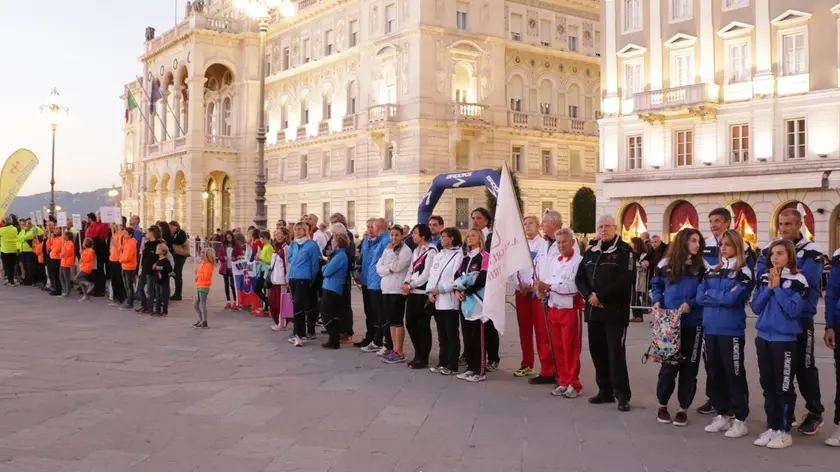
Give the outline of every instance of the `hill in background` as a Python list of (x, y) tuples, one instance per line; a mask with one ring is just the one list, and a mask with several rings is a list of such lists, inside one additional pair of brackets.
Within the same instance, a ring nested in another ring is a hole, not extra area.
[[(92, 191), (80, 193), (74, 193), (59, 191), (55, 191), (55, 197), (56, 205), (61, 207), (61, 211), (65, 211), (69, 215), (74, 213), (83, 215), (93, 211), (97, 211), (101, 206), (111, 206), (111, 199), (108, 195), (109, 188), (103, 188)], [(27, 196), (18, 196), (13, 202), (8, 213), (13, 213), (22, 217), (28, 217), (30, 213), (44, 208), (49, 206), (50, 196), (50, 192), (46, 192)]]

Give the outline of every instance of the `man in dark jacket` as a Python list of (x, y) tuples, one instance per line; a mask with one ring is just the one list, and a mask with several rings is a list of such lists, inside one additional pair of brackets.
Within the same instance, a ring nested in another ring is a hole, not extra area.
[(631, 293), (633, 287), (634, 261), (631, 247), (617, 235), (615, 220), (609, 216), (603, 216), (598, 221), (597, 230), (600, 241), (585, 252), (576, 277), (577, 288), (586, 301), (584, 318), (588, 325), (588, 332), (590, 352), (596, 372), (596, 382), (600, 391), (588, 401), (594, 404), (613, 403), (617, 398), (619, 411), (629, 411), (629, 403), (631, 396), (624, 344), (629, 320)]

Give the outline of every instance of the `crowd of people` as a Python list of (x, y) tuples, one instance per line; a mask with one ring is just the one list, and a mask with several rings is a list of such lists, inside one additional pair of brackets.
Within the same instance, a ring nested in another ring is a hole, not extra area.
[[(813, 436), (824, 422), (818, 373), (814, 358), (815, 322), (824, 260), (818, 246), (802, 234), (802, 214), (792, 209), (779, 214), (779, 237), (756, 255), (731, 226), (732, 216), (722, 207), (709, 213), (711, 234), (707, 239), (695, 228), (682, 229), (668, 246), (658, 237), (623, 242), (612, 216), (600, 217), (595, 238), (582, 244), (554, 209), (522, 220), (534, 265), (512, 277), (522, 358), (514, 377), (527, 378), (530, 384), (551, 386), (550, 394), (571, 399), (582, 394), (580, 353), (585, 322), (597, 391), (588, 401), (593, 404), (617, 404), (619, 412), (630, 410), (631, 392), (624, 344), (630, 320), (641, 320), (644, 312), (630, 309), (645, 305), (641, 298), (649, 298), (653, 317), (675, 316), (679, 328), (678, 353), (661, 364), (656, 389), (658, 423), (687, 426), (701, 361), (706, 371), (705, 402), (697, 412), (715, 415), (705, 431), (736, 439), (748, 435), (749, 395), (745, 366), (747, 309), (757, 315), (755, 347), (764, 399), (767, 429), (753, 443), (777, 450), (792, 445), (791, 429)], [(471, 227), (463, 233), (436, 216), (409, 229), (371, 217), (357, 243), (342, 213), (331, 214), (328, 226), (311, 214), (292, 224), (279, 220), (273, 233), (252, 228), (218, 233), (209, 239), (214, 245), (197, 251), (195, 310), (199, 316), (195, 328), (208, 328), (208, 298), (215, 271), (223, 277), (227, 310), (249, 309), (255, 316), (272, 316), (271, 330), (282, 331), (293, 325), (287, 341), (299, 348), (314, 340), (319, 325), (328, 337), (321, 347), (334, 350), (348, 344), (379, 357), (385, 364), (401, 364), (474, 383), (499, 369), (499, 334), (492, 321), (479, 321), (493, 235), (491, 213), (480, 207), (471, 213)], [(191, 248), (178, 222), (160, 222), (142, 231), (136, 217), (121, 225), (104, 225), (91, 213), (82, 229), (60, 228), (51, 219), (44, 230), (30, 221), (7, 217), (0, 229), (0, 251), (7, 285), (39, 285), (52, 295), (68, 297), (75, 280), (84, 300), (108, 293), (115, 307), (165, 317), (169, 301), (182, 299), (182, 270)], [(826, 345), (834, 351), (840, 291), (840, 253), (838, 249), (826, 285)], [(245, 303), (233, 268), (239, 261), (247, 261), (257, 302)], [(365, 334), (355, 335), (350, 297), (353, 281), (361, 287)], [(796, 424), (794, 380), (798, 382), (808, 413)], [(432, 318), (437, 330), (438, 358), (432, 361)], [(678, 410), (672, 418), (668, 402), (676, 389)], [(840, 427), (825, 443), (840, 447)], [(413, 345), (413, 359), (407, 360), (406, 334)], [(174, 279), (174, 293), (170, 296), (170, 278)], [(840, 412), (835, 412), (835, 424), (840, 424)]]

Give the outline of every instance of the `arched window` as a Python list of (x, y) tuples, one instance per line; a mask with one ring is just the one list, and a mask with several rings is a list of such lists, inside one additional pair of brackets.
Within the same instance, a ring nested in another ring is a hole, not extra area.
[(328, 120), (332, 118), (332, 89), (326, 91), (322, 97), (322, 120)]
[(524, 86), (522, 78), (518, 75), (514, 75), (511, 79), (508, 86), (509, 88), (508, 93), (509, 95), (510, 111), (523, 112), (523, 106)]
[(396, 83), (396, 76), (393, 68), (390, 67), (386, 69), (384, 77), (384, 93), (382, 97), (382, 103), (387, 104), (396, 103), (397, 90)]
[(301, 99), (301, 110), (300, 114), (301, 118), (300, 122), (302, 126), (309, 123), (309, 97), (307, 96)]
[(541, 81), (540, 88), (540, 110), (541, 114), (546, 115), (551, 115), (553, 111), (553, 102), (552, 98), (553, 90), (552, 84), (548, 79)]
[(226, 71), (223, 76), (223, 85), (226, 86), (230, 86), (232, 83), (232, 75), (230, 71)]
[(208, 102), (207, 110), (206, 131), (206, 135), (215, 136), (217, 133), (217, 128), (216, 124), (217, 120), (217, 113), (216, 106), (215, 102)]
[(580, 119), (580, 112), (579, 108), (580, 104), (580, 88), (577, 84), (573, 84), (569, 86), (567, 94), (568, 100), (568, 114), (570, 118), (575, 119)]
[(357, 106), (358, 89), (356, 81), (351, 81), (348, 86), (347, 99), (347, 109), (346, 111), (347, 115), (351, 115), (356, 114)]
[(466, 103), (471, 100), (475, 101), (472, 84), (472, 75), (468, 67), (460, 63), (455, 69), (453, 88), (453, 100), (460, 103)]
[(282, 103), (280, 110), (280, 127), (282, 131), (288, 128), (288, 103)]
[(231, 115), (232, 107), (231, 99), (228, 97), (223, 100), (223, 127), (225, 136), (232, 136), (232, 119)]

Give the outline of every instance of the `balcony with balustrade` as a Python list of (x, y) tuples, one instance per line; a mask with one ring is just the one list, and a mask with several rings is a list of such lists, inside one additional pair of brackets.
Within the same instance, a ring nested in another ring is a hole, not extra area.
[(388, 122), (394, 122), (398, 121), (398, 104), (384, 104), (372, 106), (368, 110), (368, 124), (376, 124)]
[(308, 138), (307, 137), (307, 126), (308, 125), (305, 124), (298, 126), (296, 132), (296, 140), (300, 140)]
[(353, 114), (351, 115), (347, 115), (342, 118), (342, 131), (346, 132), (349, 131), (353, 131), (357, 129), (358, 125), (358, 114)]
[(594, 136), (598, 136), (598, 128), (596, 120), (588, 120), (548, 114), (532, 114), (515, 111), (508, 111), (508, 126), (513, 128), (526, 129), (531, 129), (549, 133), (564, 133)]
[(508, 111), (508, 122), (510, 127), (519, 128), (530, 128), (530, 114), (517, 111)]
[(703, 117), (715, 114), (719, 100), (719, 86), (715, 84), (702, 83), (634, 94), (632, 102), (633, 110), (621, 110), (626, 114), (632, 113), (637, 114), (645, 121), (662, 121), (666, 119), (688, 115)]
[(323, 120), (319, 122), (318, 127), (318, 136), (325, 136), (329, 134), (330, 132), (329, 120)]
[(458, 122), (479, 123), (487, 123), (487, 116), (488, 106), (473, 103), (455, 102), (451, 102), (449, 107), (451, 120)]
[(120, 176), (123, 177), (132, 174), (133, 172), (134, 167), (132, 162), (125, 162), (127, 163), (122, 163), (120, 166)]
[(225, 33), (239, 33), (248, 31), (251, 20), (243, 16), (235, 9), (226, 14), (211, 15), (206, 6), (199, 12), (194, 7), (188, 11), (189, 16), (183, 21), (159, 36), (146, 41), (146, 55), (150, 55), (180, 40), (193, 30), (208, 30)]
[(221, 149), (228, 149), (235, 150), (239, 143), (239, 138), (234, 136), (214, 135), (206, 135), (205, 138), (205, 144), (207, 147)]

